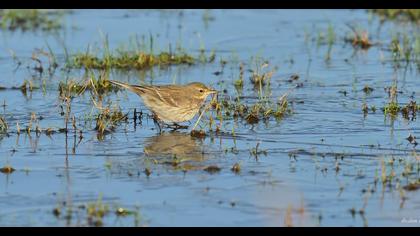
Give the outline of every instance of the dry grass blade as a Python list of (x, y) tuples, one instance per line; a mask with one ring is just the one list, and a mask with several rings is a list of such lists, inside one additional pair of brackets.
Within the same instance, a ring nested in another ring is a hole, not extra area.
[(207, 104), (201, 113), (195, 124), (192, 129), (192, 131), (195, 130), (195, 129), (202, 117), (205, 112), (208, 111), (211, 105), (210, 103), (208, 104)]
[(1, 116), (0, 117), (0, 133), (6, 133), (8, 129), (8, 125), (4, 118)]

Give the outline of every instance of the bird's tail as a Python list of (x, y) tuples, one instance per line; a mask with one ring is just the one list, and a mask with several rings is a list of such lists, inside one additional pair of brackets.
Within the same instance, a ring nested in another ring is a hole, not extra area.
[(144, 87), (142, 86), (136, 85), (132, 85), (125, 83), (117, 81), (111, 80), (109, 80), (110, 83), (116, 85), (117, 85), (124, 88), (129, 90), (135, 93), (140, 94), (144, 92)]

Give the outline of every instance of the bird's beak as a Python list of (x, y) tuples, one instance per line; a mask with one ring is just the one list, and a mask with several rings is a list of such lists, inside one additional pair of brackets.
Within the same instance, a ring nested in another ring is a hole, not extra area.
[(211, 89), (209, 90), (208, 91), (209, 94), (214, 94), (218, 93), (218, 91), (213, 89)]

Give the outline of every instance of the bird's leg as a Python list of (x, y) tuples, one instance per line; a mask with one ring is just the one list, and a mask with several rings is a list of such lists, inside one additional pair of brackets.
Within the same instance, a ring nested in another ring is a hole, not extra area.
[(160, 120), (157, 115), (153, 113), (152, 119), (153, 119), (155, 125), (157, 125), (159, 132), (159, 134), (162, 133), (162, 129), (161, 127)]
[(162, 129), (160, 123), (158, 121), (154, 123), (157, 125), (159, 132), (160, 135), (162, 133)]
[(188, 129), (189, 126), (187, 125), (182, 125), (176, 124), (176, 126), (180, 129)]

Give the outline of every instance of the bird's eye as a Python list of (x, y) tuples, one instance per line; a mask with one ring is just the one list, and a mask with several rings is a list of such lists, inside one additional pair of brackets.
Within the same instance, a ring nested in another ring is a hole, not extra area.
[(202, 93), (205, 91), (202, 89), (200, 89), (199, 92)]

